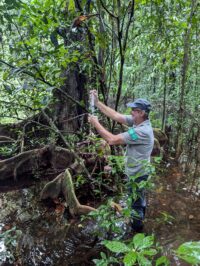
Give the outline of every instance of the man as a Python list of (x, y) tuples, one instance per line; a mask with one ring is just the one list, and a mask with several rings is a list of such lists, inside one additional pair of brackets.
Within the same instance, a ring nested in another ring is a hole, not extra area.
[[(97, 93), (94, 89), (91, 93), (94, 98), (94, 104), (100, 111), (113, 120), (122, 124), (130, 126), (129, 130), (120, 134), (115, 135), (111, 133), (102, 126), (99, 122), (97, 117), (89, 115), (89, 121), (96, 129), (103, 139), (107, 141), (109, 145), (127, 145), (125, 157), (126, 166), (125, 164), (126, 174), (129, 178), (129, 180), (133, 180), (135, 176), (135, 182), (139, 183), (142, 181), (146, 181), (148, 177), (148, 170), (144, 167), (145, 162), (149, 162), (151, 153), (153, 148), (154, 140), (153, 130), (150, 123), (149, 118), (149, 114), (151, 107), (150, 103), (146, 100), (141, 98), (137, 99), (133, 102), (126, 105), (131, 108), (132, 108), (131, 115), (125, 115), (121, 114), (99, 101)], [(144, 192), (144, 189), (137, 188), (137, 198), (132, 201), (132, 226), (135, 231), (141, 231), (143, 227), (143, 220), (145, 215), (146, 203)], [(133, 190), (130, 188), (131, 192)]]

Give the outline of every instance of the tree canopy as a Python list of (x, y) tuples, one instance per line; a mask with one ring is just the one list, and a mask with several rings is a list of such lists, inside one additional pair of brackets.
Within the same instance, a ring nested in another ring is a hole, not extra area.
[[(106, 104), (111, 97), (114, 108), (122, 110), (127, 99), (137, 97), (146, 97), (153, 101), (155, 113), (159, 113), (156, 123), (164, 128), (166, 124), (171, 124), (186, 110), (191, 113), (198, 109), (198, 101), (199, 95), (198, 84), (199, 55), (198, 50), (199, 18), (197, 1), (113, 1), (17, 1), (6, 0), (1, 2), (1, 68), (1, 116), (5, 118), (23, 119), (38, 109), (44, 107), (51, 99), (52, 90), (56, 87), (60, 87), (63, 83), (62, 71), (72, 64), (78, 64), (81, 72), (87, 73), (87, 91), (91, 88), (98, 88)], [(179, 123), (183, 124), (183, 120), (188, 116), (183, 115)], [(82, 32), (80, 39), (75, 37)], [(85, 17), (81, 21), (81, 15)]]

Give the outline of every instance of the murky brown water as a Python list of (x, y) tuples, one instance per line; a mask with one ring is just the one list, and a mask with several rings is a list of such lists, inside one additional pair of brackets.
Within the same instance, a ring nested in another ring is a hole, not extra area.
[[(0, 211), (1, 215), (0, 222), (0, 230), (4, 231), (16, 226), (16, 229), (21, 230), (22, 234), (16, 237), (17, 248), (12, 247), (15, 252), (14, 257), (18, 258), (16, 264), (11, 263), (10, 265), (37, 265), (59, 266), (76, 265), (93, 265), (92, 259), (98, 256), (101, 248), (96, 237), (93, 233), (97, 228), (97, 225), (91, 221), (80, 222), (69, 217), (62, 204), (57, 204), (52, 208), (40, 202), (38, 196), (43, 184), (38, 184), (34, 187), (0, 194)], [(172, 265), (178, 265), (183, 266), (187, 264), (177, 258), (174, 254), (173, 250), (186, 241), (194, 241), (200, 239), (200, 215), (199, 211), (200, 201), (199, 195), (195, 191), (191, 191), (191, 184), (186, 182), (185, 177), (174, 167), (169, 172), (171, 173), (156, 181), (156, 190), (148, 193), (148, 206), (145, 225), (145, 233), (150, 234), (155, 234), (157, 240), (164, 249), (164, 253), (170, 260)], [(4, 238), (0, 238), (0, 261), (6, 258), (6, 249), (4, 245)], [(11, 234), (14, 240), (16, 233)], [(7, 253), (8, 258), (10, 253)]]
[(200, 194), (196, 188), (195, 183), (191, 187), (191, 180), (189, 183), (185, 176), (179, 172), (178, 168), (173, 167), (164, 178), (160, 178), (157, 180), (156, 191), (149, 193), (148, 198), (149, 198), (147, 216), (145, 229), (147, 233), (154, 233), (158, 242), (164, 247), (164, 253), (170, 260), (172, 266), (183, 266), (188, 264), (181, 261), (176, 257), (173, 251), (175, 249), (181, 244), (188, 241), (200, 241), (200, 214), (199, 210), (200, 204)]

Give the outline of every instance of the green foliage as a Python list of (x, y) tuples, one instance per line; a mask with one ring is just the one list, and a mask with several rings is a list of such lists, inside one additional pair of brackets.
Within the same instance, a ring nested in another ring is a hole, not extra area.
[(14, 144), (8, 144), (0, 147), (0, 153), (3, 158), (7, 158), (11, 156), (16, 153), (17, 147), (17, 143), (12, 143)]
[(118, 261), (116, 258), (111, 256), (108, 258), (107, 257), (105, 253), (101, 252), (100, 255), (101, 255), (101, 259), (95, 259), (93, 260), (96, 266), (105, 266), (112, 265), (112, 263), (117, 263)]
[[(142, 266), (153, 265), (153, 259), (157, 254), (159, 249), (154, 247), (154, 237), (152, 236), (146, 236), (145, 238), (145, 235), (140, 233), (135, 235), (132, 240), (125, 244), (124, 242), (114, 240), (112, 241), (105, 240), (103, 243), (109, 251), (116, 254), (117, 256), (118, 261), (119, 265), (123, 261), (123, 265), (127, 266), (138, 265)], [(105, 253), (101, 260), (94, 260), (96, 265), (109, 265), (109, 256), (105, 257)], [(162, 257), (156, 259), (156, 265), (169, 265), (169, 262), (166, 257), (162, 256)], [(105, 263), (103, 264), (100, 263)]]
[(52, 91), (54, 87), (60, 87), (63, 83), (63, 78), (61, 74), (66, 67), (72, 63), (76, 63), (84, 53), (81, 56), (79, 51), (80, 45), (78, 42), (69, 42), (67, 48), (65, 43), (68, 38), (67, 31), (69, 31), (74, 15), (73, 0), (69, 4), (69, 14), (66, 9), (66, 2), (61, 0), (57, 1), (47, 0), (41, 2), (36, 0), (17, 3), (13, 2), (12, 4), (8, 1), (1, 2), (0, 7), (2, 12), (0, 16), (3, 21), (2, 49), (0, 55), (3, 60), (0, 61), (0, 91), (1, 99), (0, 118), (6, 115), (16, 120), (23, 119), (36, 113), (50, 102), (52, 95)]
[(76, 175), (76, 180), (75, 184), (76, 188), (82, 187), (80, 186), (86, 183), (86, 180), (84, 176), (80, 174), (78, 175)]
[(108, 162), (109, 164), (112, 168), (112, 173), (113, 175), (118, 174), (119, 176), (124, 173), (124, 156), (122, 156), (116, 155), (118, 156), (113, 155), (109, 155), (108, 158)]
[(21, 236), (21, 232), (20, 230), (16, 230), (16, 227), (14, 227), (0, 234), (0, 238), (4, 238), (5, 245), (7, 246), (11, 246), (15, 247), (16, 245), (16, 239), (19, 238), (20, 234)]
[(98, 212), (94, 211), (95, 212), (90, 212), (88, 215), (94, 219), (98, 225), (97, 231), (95, 233), (99, 236), (104, 238), (107, 233), (111, 237), (115, 234), (119, 235), (118, 236), (118, 238), (121, 238), (123, 236), (124, 230), (123, 226), (121, 226), (125, 223), (124, 218), (123, 216), (116, 215), (116, 213), (115, 209), (111, 207), (112, 205), (112, 200), (110, 199), (106, 205), (103, 205), (103, 204), (98, 208)]
[(191, 265), (196, 265), (196, 266), (200, 264), (200, 241), (196, 241), (198, 242), (188, 242), (184, 243), (178, 247), (179, 248), (175, 251), (177, 256), (182, 259), (189, 263)]
[(17, 245), (17, 241), (21, 235), (21, 231), (20, 230), (16, 230), (16, 227), (14, 227), (2, 233), (0, 233), (0, 243), (1, 247), (0, 254), (0, 262), (5, 262), (5, 260), (11, 262), (9, 263), (13, 263), (14, 262), (13, 249), (14, 251)]
[(158, 223), (169, 224), (173, 224), (173, 222), (175, 218), (166, 212), (160, 212), (160, 214), (161, 214), (159, 218), (156, 218), (156, 220)]
[(130, 251), (128, 247), (123, 243), (118, 241), (106, 241), (106, 240), (103, 242), (107, 248), (111, 251), (115, 253), (127, 253), (125, 252)]
[(169, 260), (165, 257), (167, 256), (162, 256), (157, 259), (156, 260), (156, 266), (158, 266), (163, 265), (161, 266), (166, 265), (170, 265), (169, 262)]

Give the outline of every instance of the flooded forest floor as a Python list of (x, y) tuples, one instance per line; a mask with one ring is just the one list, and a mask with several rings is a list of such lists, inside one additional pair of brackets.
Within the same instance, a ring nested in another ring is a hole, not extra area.
[(180, 245), (185, 242), (192, 241), (199, 241), (200, 237), (200, 214), (199, 210), (200, 202), (200, 192), (199, 181), (192, 178), (187, 175), (183, 174), (177, 166), (167, 165), (169, 169), (165, 169), (165, 174), (160, 176), (157, 180), (155, 190), (149, 193), (149, 197), (146, 223), (145, 224), (145, 232), (148, 234), (154, 234), (157, 240), (163, 248), (163, 255), (166, 255), (170, 260), (170, 266), (184, 266), (189, 265), (176, 257), (173, 251)]
[[(50, 206), (40, 201), (39, 195), (45, 183), (36, 183), (35, 185), (28, 188), (8, 192), (0, 194), (0, 265), (31, 265), (65, 266), (72, 265), (95, 265), (92, 261), (99, 254), (101, 247), (96, 237), (93, 233), (96, 229), (97, 225), (89, 221), (87, 223), (76, 220), (69, 216), (63, 203), (58, 202)], [(176, 257), (173, 251), (181, 244), (188, 241), (196, 241), (200, 239), (200, 214), (199, 210), (200, 202), (200, 193), (195, 182), (182, 173), (176, 165), (166, 165), (164, 173), (156, 178), (155, 188), (148, 192), (148, 205), (145, 223), (144, 234), (154, 234), (157, 242), (163, 247), (163, 255), (166, 255), (170, 260), (171, 265), (188, 265)]]

